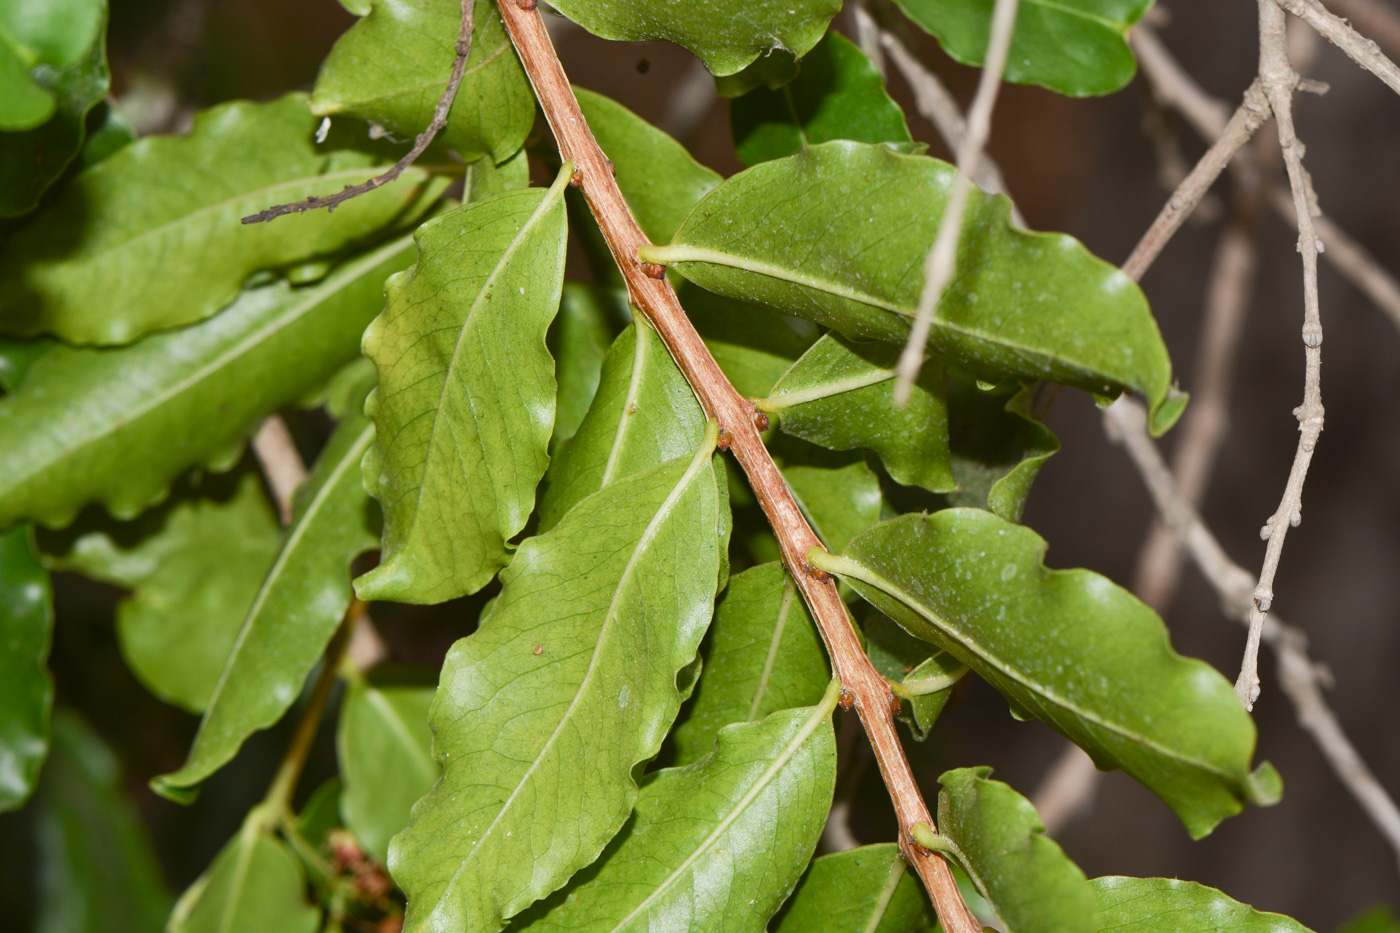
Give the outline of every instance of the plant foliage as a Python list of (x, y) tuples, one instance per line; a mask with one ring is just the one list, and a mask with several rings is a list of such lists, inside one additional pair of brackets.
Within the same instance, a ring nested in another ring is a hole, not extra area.
[[(962, 228), (958, 273), (939, 306), (922, 373), (907, 404), (894, 404), (894, 372), (956, 169), (924, 154), (871, 61), (829, 27), (837, 1), (556, 0), (557, 11), (605, 40), (671, 39), (724, 80), (741, 172), (724, 179), (622, 104), (580, 87), (576, 99), (643, 231), (720, 370), (753, 404), (777, 470), (822, 543), (792, 567), (669, 340), (629, 300), (586, 205), (567, 193), (575, 166), (533, 129), (536, 99), (496, 3), (475, 0), (472, 45), (444, 132), (416, 166), (337, 209), (244, 226), (239, 220), (274, 203), (328, 195), (390, 167), (402, 149), (366, 136), (411, 137), (426, 127), (453, 67), (460, 6), (453, 0), (346, 0), (357, 20), (330, 51), (311, 94), (210, 107), (186, 134), (131, 141), (106, 95), (105, 6), (97, 0), (0, 4), (0, 166), (26, 165), (0, 199), (8, 236), (0, 262), (0, 706), (0, 808), (35, 807), (45, 875), (73, 895), (42, 902), (43, 929), (311, 932), (402, 926), (409, 933), (644, 930), (921, 933), (938, 927), (920, 883), (893, 842), (814, 856), (833, 805), (842, 687), (798, 582), (821, 569), (836, 574), (870, 662), (890, 685), (913, 738), (935, 734), (959, 680), (971, 672), (1002, 693), (1018, 718), (1037, 718), (1158, 795), (1198, 837), (1249, 803), (1278, 800), (1278, 774), (1254, 761), (1256, 729), (1220, 673), (1175, 652), (1157, 615), (1102, 575), (1044, 566), (1045, 541), (1015, 522), (1055, 441), (1031, 404), (1039, 382), (1147, 400), (1153, 432), (1167, 431), (1185, 404), (1144, 294), (1072, 237), (1012, 227), (1008, 200), (975, 191)], [(186, 803), (247, 746), (287, 748), (269, 788), (178, 901), (168, 895), (107, 749), (70, 711), (51, 716), (52, 571), (121, 588), (115, 623), (125, 663), (157, 698), (201, 716), (184, 765), (153, 780), (160, 793)], [(1031, 803), (971, 762), (943, 774), (935, 825), (904, 826), (905, 839), (956, 862), (1006, 931), (1302, 930), (1192, 882), (1086, 877), (1046, 835)], [(1007, 76), (1075, 95), (1105, 93), (1125, 83), (1135, 64), (1122, 37), (1149, 4), (1025, 0)], [(456, 640), (438, 667), (380, 663), (375, 627), (446, 601)], [(285, 528), (245, 442), (274, 413), (289, 421), (310, 470), (290, 501)], [(990, 1), (899, 0), (959, 61), (980, 62)], [(336, 771), (297, 813), (292, 804), (323, 714), (333, 716)], [(564, 281), (587, 264), (596, 281)]]

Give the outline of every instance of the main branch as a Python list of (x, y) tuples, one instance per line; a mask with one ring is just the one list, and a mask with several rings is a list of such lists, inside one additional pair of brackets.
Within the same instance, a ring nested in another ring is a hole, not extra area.
[(760, 438), (753, 407), (728, 381), (684, 312), (674, 291), (655, 268), (638, 261), (638, 249), (650, 244), (627, 207), (606, 158), (585, 121), (533, 0), (500, 3), (500, 12), (565, 159), (577, 166), (575, 177), (626, 282), (630, 299), (657, 331), (710, 417), (715, 418), (749, 481), (780, 543), (783, 559), (815, 617), (843, 690), (843, 704), (853, 704), (867, 733), (900, 823), (900, 847), (927, 887), (944, 928), (949, 933), (980, 933), (981, 928), (962, 900), (947, 863), (914, 841), (911, 830), (919, 823), (934, 825), (894, 729), (894, 698), (887, 684), (867, 659), (834, 582), (806, 565), (807, 550), (823, 546), (805, 519)]

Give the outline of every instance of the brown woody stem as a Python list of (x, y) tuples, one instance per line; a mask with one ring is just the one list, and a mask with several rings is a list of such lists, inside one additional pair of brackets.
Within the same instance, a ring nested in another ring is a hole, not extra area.
[(732, 439), (730, 448), (744, 471), (778, 539), (786, 567), (793, 576), (817, 622), (844, 693), (850, 695), (870, 741), (900, 822), (900, 847), (927, 887), (945, 932), (980, 933), (981, 927), (963, 902), (947, 862), (915, 843), (910, 833), (916, 824), (933, 825), (895, 730), (890, 689), (867, 658), (833, 580), (820, 578), (806, 565), (806, 551), (823, 546), (806, 521), (755, 428), (754, 405), (734, 389), (693, 327), (667, 280), (650, 276), (636, 256), (640, 248), (651, 244), (630, 213), (609, 166), (581, 112), (541, 18), (532, 3), (503, 0), (500, 12), (565, 160), (574, 162), (581, 179), (581, 190), (626, 281), (631, 302), (655, 328), (707, 412)]

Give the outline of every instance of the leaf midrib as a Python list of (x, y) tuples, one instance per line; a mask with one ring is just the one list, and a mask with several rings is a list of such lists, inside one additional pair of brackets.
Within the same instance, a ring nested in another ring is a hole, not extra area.
[(644, 552), (649, 548), (664, 520), (669, 518), (680, 498), (691, 484), (709, 458), (713, 444), (702, 445), (681, 477), (653, 516), (634, 548), (619, 578), (598, 633), (588, 667), (575, 689), (569, 705), (561, 715), (558, 724), (542, 744), (527, 769), (517, 780), (509, 796), (501, 803), (496, 815), (472, 845), (471, 850), (449, 880), (439, 901), (451, 891), (468, 864), (501, 822), (508, 810), (563, 731), (593, 680), (610, 627), (617, 616), (620, 601)]
[[(720, 250), (675, 244), (666, 246), (643, 247), (639, 252), (639, 258), (665, 265), (683, 262), (701, 262), (757, 274), (876, 308), (906, 319), (913, 319), (914, 313), (893, 302), (763, 261), (746, 259)], [(1108, 378), (1105, 374), (1093, 372), (1070, 360), (1047, 353), (1044, 349), (1011, 342), (1003, 338), (955, 324), (935, 316), (932, 322), (933, 327), (961, 336), (980, 340), (1070, 369), (1087, 377), (1091, 376), (1112, 383), (1118, 382), (1116, 377)]]
[(64, 447), (55, 455), (7, 485), (7, 489), (18, 488), (36, 474), (48, 469), (82, 449), (98, 443), (131, 424), (208, 377), (253, 348), (299, 320), (312, 309), (327, 301), (344, 289), (358, 282), (360, 271), (380, 264), (392, 253), (410, 246), (413, 238), (407, 235), (337, 270), (341, 277), (334, 288), (311, 296), (284, 311), (273, 321), (168, 388), (137, 406), (133, 411), (106, 423), (101, 431), (81, 437), (78, 443)]
[(368, 685), (365, 692), (369, 701), (389, 724), (391, 729), (405, 748), (409, 750), (414, 764), (418, 766), (424, 777), (431, 781), (437, 777), (439, 770), (436, 763), (414, 738), (406, 723), (381, 689)]
[(1168, 759), (1190, 765), (1234, 783), (1238, 780), (1212, 764), (1176, 752), (1147, 737), (1130, 731), (1124, 726), (1107, 721), (1069, 701), (1050, 688), (1031, 680), (999, 658), (989, 653), (943, 619), (923, 610), (909, 594), (859, 561), (848, 557), (841, 557), (841, 572), (868, 584), (894, 598), (934, 625), (973, 654), (985, 660), (1004, 676), (1018, 684), (1030, 692), (1044, 697), (1060, 708), (1089, 722), (1120, 738), (1154, 751)]
[(635, 416), (631, 409), (639, 396), (641, 384), (643, 380), (646, 360), (649, 354), (648, 348), (651, 340), (650, 327), (639, 320), (634, 326), (634, 356), (628, 388), (624, 398), (621, 413), (600, 483), (599, 489), (606, 488), (610, 482), (620, 456), (626, 434)]

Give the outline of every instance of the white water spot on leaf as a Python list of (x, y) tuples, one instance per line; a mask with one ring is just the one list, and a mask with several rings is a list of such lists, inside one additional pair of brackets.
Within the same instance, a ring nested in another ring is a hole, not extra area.
[(1015, 564), (1009, 563), (1003, 567), (1001, 574), (1001, 578), (1003, 582), (1008, 582), (1014, 578), (1018, 574), (1018, 569)]
[(618, 707), (625, 709), (628, 705), (630, 701), (630, 687), (627, 685), (623, 685), (618, 696)]

